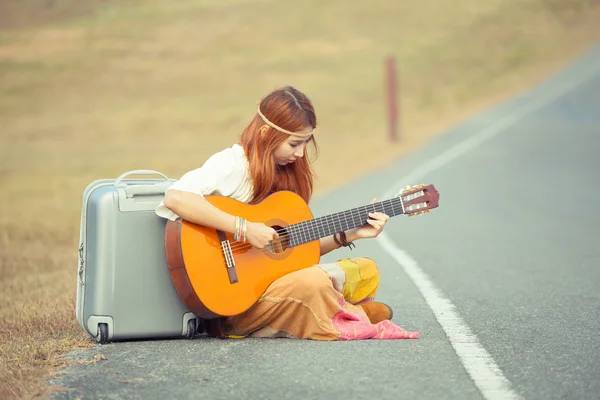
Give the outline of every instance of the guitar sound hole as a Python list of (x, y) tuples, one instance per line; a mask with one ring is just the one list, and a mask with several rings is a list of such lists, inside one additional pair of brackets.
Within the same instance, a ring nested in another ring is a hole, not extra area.
[(269, 246), (269, 250), (273, 253), (277, 254), (285, 252), (285, 250), (289, 248), (290, 238), (289, 234), (285, 228), (278, 225), (273, 225), (275, 226), (270, 226), (279, 234), (279, 239), (273, 241), (271, 245)]

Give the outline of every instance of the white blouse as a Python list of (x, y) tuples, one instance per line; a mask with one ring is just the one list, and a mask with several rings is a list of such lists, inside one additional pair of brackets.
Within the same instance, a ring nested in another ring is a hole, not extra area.
[[(248, 161), (242, 146), (235, 143), (231, 148), (227, 148), (211, 156), (200, 168), (187, 172), (177, 181), (172, 184), (167, 190), (180, 190), (195, 193), (202, 196), (213, 195), (219, 195), (229, 197), (242, 202), (249, 202), (253, 193), (253, 184), (250, 173)], [(158, 216), (174, 221), (179, 217), (164, 205), (163, 200), (155, 210)]]

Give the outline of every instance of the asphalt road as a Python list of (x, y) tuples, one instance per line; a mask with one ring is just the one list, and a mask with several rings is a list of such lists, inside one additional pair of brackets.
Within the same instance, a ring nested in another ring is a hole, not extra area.
[[(71, 389), (54, 395), (55, 399), (179, 398), (354, 399), (371, 398), (470, 399), (519, 397), (527, 399), (600, 399), (600, 212), (597, 208), (600, 192), (600, 45), (554, 78), (520, 96), (472, 118), (417, 151), (316, 200), (313, 205), (316, 216), (366, 204), (374, 197), (382, 200), (393, 190), (408, 184), (433, 183), (440, 192), (440, 208), (421, 217), (396, 217), (387, 224), (384, 247), (381, 240), (360, 241), (354, 251), (342, 250), (322, 261), (348, 256), (370, 256), (379, 263), (383, 279), (378, 297), (395, 308), (394, 321), (408, 330), (421, 332), (418, 340), (339, 342), (331, 343), (291, 340), (218, 340), (207, 338), (114, 343), (72, 353), (71, 357), (88, 361), (100, 353), (107, 359), (92, 363), (75, 365), (50, 383)], [(469, 348), (456, 342), (457, 326), (470, 332)], [(454, 314), (445, 317), (433, 295), (441, 297)], [(417, 268), (426, 278), (416, 279), (411, 269)], [(502, 390), (485, 392), (501, 380)], [(399, 249), (406, 257), (400, 259), (391, 249)], [(406, 256), (415, 262), (407, 267)]]

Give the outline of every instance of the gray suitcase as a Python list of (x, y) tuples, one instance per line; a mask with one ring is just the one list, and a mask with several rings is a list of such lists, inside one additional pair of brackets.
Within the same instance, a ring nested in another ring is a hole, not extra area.
[[(97, 180), (88, 185), (84, 192), (81, 219), (79, 257), (77, 280), (76, 316), (81, 327), (101, 343), (131, 339), (184, 337), (193, 338), (198, 331), (202, 321), (187, 309), (179, 297), (171, 280), (167, 264), (164, 245), (164, 232), (166, 220), (156, 215), (154, 211), (163, 198), (166, 189), (175, 181), (158, 172), (149, 170), (136, 170), (125, 173), (118, 178)], [(160, 175), (164, 179), (125, 179), (130, 175), (151, 175)]]

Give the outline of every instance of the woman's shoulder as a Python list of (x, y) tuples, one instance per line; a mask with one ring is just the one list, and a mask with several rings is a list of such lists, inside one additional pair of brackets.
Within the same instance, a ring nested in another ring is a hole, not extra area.
[(230, 147), (217, 152), (210, 156), (205, 162), (204, 166), (211, 165), (217, 165), (223, 168), (228, 169), (236, 169), (245, 167), (246, 162), (246, 158), (244, 150), (242, 146), (238, 144), (235, 144)]
[(240, 178), (244, 175), (248, 168), (245, 153), (243, 147), (238, 144), (235, 144), (230, 147), (223, 149), (213, 154), (199, 167), (186, 172), (180, 179), (189, 178), (203, 178), (208, 175), (222, 178), (227, 177), (232, 177), (240, 176)]

